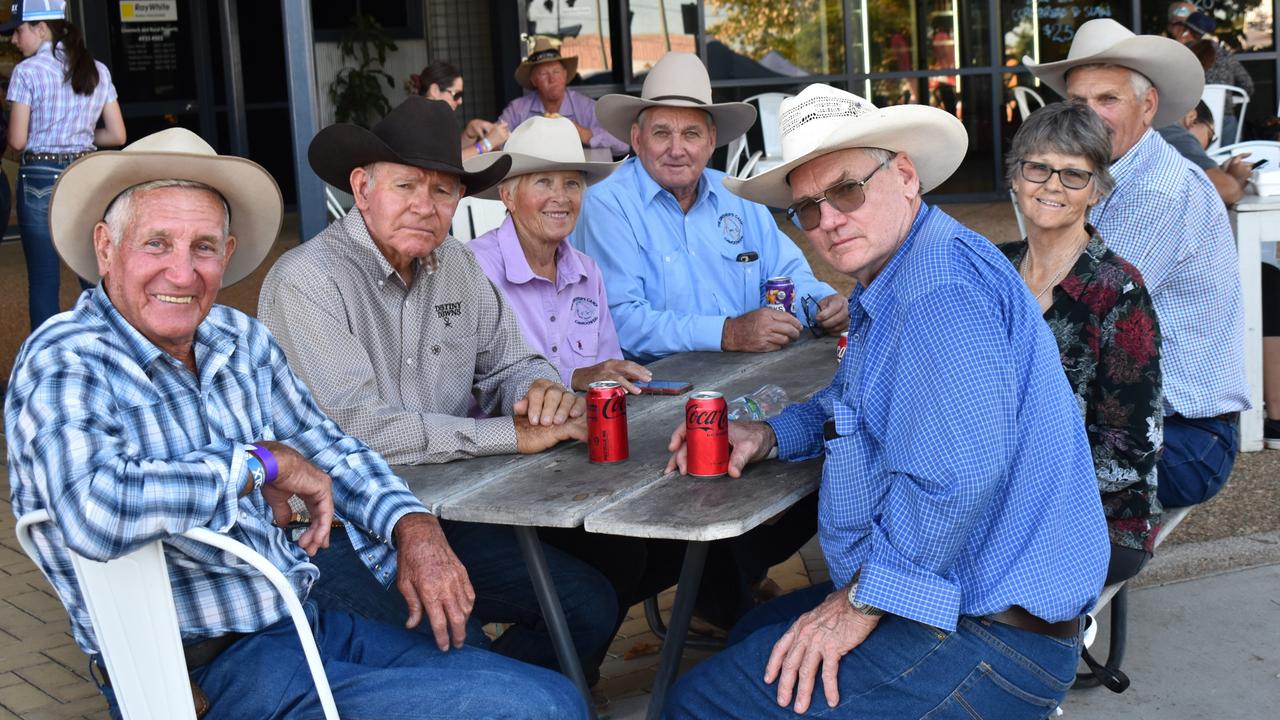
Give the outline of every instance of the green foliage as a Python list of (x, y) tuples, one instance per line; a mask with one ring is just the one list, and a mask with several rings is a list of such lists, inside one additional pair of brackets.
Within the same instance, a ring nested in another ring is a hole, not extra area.
[(387, 36), (379, 22), (371, 16), (359, 13), (352, 18), (350, 26), (342, 35), (338, 46), (344, 66), (337, 74), (329, 87), (329, 97), (335, 108), (336, 121), (368, 127), (390, 111), (390, 104), (383, 92), (382, 84), (394, 89), (394, 78), (382, 69), (388, 53), (397, 50), (396, 44)]

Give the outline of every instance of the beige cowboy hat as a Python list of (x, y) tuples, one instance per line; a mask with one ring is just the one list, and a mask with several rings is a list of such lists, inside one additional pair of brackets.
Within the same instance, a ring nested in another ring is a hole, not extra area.
[(572, 80), (577, 73), (578, 57), (563, 57), (558, 45), (550, 38), (542, 37), (536, 37), (533, 42), (533, 47), (515, 70), (514, 77), (517, 83), (522, 87), (529, 90), (534, 89), (529, 79), (533, 69), (536, 65), (552, 62), (558, 62), (563, 65), (568, 80)]
[(1111, 18), (1098, 18), (1085, 23), (1078, 28), (1065, 60), (1040, 64), (1025, 55), (1022, 62), (1039, 79), (1063, 97), (1067, 96), (1067, 75), (1070, 70), (1083, 65), (1102, 64), (1123, 66), (1144, 75), (1158, 91), (1158, 106), (1152, 125), (1158, 128), (1174, 124), (1198, 103), (1203, 90), (1204, 73), (1199, 61), (1192, 51), (1173, 39), (1151, 35), (1137, 35)]
[[(468, 172), (477, 173), (483, 172), (506, 157), (510, 158), (510, 168), (501, 180), (538, 172), (575, 171), (584, 173), (587, 186), (607, 178), (622, 162), (586, 162), (579, 135), (572, 121), (564, 117), (550, 118), (535, 116), (520, 124), (510, 135), (501, 151), (486, 153), (464, 160), (464, 165)], [(477, 198), (499, 200), (500, 182), (473, 196)]]
[(230, 232), (236, 239), (236, 249), (224, 273), (222, 287), (227, 287), (250, 275), (266, 257), (279, 232), (283, 213), (282, 196), (275, 179), (261, 166), (245, 158), (219, 155), (201, 138), (185, 128), (170, 128), (145, 137), (118, 151), (95, 152), (76, 161), (63, 172), (52, 192), (49, 211), (52, 241), (59, 255), (76, 274), (90, 282), (100, 281), (93, 241), (93, 227), (103, 218), (110, 203), (124, 191), (136, 185), (157, 180), (185, 180), (206, 184), (221, 194), (230, 210)]
[(857, 148), (878, 148), (908, 155), (917, 170), (922, 195), (945, 181), (960, 165), (968, 149), (968, 135), (962, 122), (947, 112), (930, 106), (909, 104), (879, 108), (857, 95), (823, 84), (808, 85), (799, 95), (782, 100), (779, 117), (783, 164), (749, 179), (723, 178), (726, 188), (740, 197), (773, 207), (786, 207), (794, 202), (788, 180), (791, 171), (812, 159), (839, 150)]
[(631, 137), (631, 128), (640, 112), (647, 108), (657, 106), (698, 108), (711, 114), (716, 130), (717, 146), (723, 146), (745, 133), (755, 122), (757, 111), (751, 104), (740, 102), (713, 103), (709, 75), (701, 60), (695, 54), (671, 51), (665, 54), (647, 74), (640, 98), (619, 94), (601, 96), (596, 106), (597, 119), (606, 130), (616, 137), (625, 140)]

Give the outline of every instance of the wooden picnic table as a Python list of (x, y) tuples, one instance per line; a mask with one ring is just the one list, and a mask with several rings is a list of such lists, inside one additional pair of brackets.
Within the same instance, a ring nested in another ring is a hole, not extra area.
[[(677, 670), (709, 542), (743, 535), (812, 492), (820, 481), (819, 461), (791, 464), (773, 460), (751, 466), (741, 479), (699, 479), (664, 473), (671, 433), (682, 420), (686, 396), (641, 395), (628, 397), (629, 460), (612, 464), (590, 464), (583, 443), (566, 443), (539, 454), (495, 456), (440, 465), (398, 466), (394, 469), (425, 504), (443, 519), (511, 525), (515, 529), (562, 666), (591, 703), (590, 698), (536, 534), (536, 527), (585, 527), (588, 532), (689, 541), (648, 715), (657, 716)], [(718, 390), (729, 400), (771, 382), (784, 388), (793, 403), (828, 385), (836, 367), (835, 339), (806, 337), (773, 354), (688, 352), (649, 364), (655, 379), (689, 381), (695, 390)]]

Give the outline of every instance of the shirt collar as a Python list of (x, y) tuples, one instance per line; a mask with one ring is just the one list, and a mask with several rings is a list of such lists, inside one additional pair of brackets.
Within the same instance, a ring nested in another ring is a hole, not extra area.
[[(640, 161), (638, 157), (633, 156), (625, 161), (633, 164), (633, 170), (636, 176), (641, 196), (644, 200), (646, 205), (651, 203), (662, 194), (666, 194), (679, 208), (679, 204), (675, 200), (674, 195), (659, 185), (649, 174), (647, 170)], [(694, 207), (709, 198), (718, 207), (718, 192), (713, 186), (717, 184), (709, 181), (709, 171), (705, 167), (699, 177), (697, 195)]]
[(874, 317), (879, 310), (885, 307), (887, 301), (891, 296), (892, 277), (903, 262), (903, 258), (910, 250), (915, 238), (925, 224), (932, 211), (932, 207), (921, 201), (917, 214), (904, 241), (869, 286), (864, 287), (858, 282), (851, 297), (851, 302), (860, 304), (869, 316)]
[(1136, 164), (1140, 162), (1154, 138), (1159, 136), (1149, 127), (1144, 134), (1135, 145), (1111, 165), (1110, 172), (1117, 180), (1127, 175)]
[[(496, 232), (497, 245), (502, 256), (506, 281), (514, 285), (521, 285), (540, 278), (533, 272), (517, 235), (512, 217), (508, 215)], [(565, 237), (557, 247), (556, 254), (557, 292), (572, 283), (578, 282), (586, 278), (585, 268)]]
[[(342, 219), (343, 227), (347, 235), (356, 241), (355, 245), (365, 261), (367, 271), (380, 280), (391, 280), (404, 284), (398, 273), (390, 264), (374, 242), (361, 213), (358, 208), (353, 208)], [(415, 280), (420, 274), (431, 275), (437, 270), (439, 261), (437, 251), (433, 250), (425, 259), (415, 259), (414, 264), (413, 276)]]
[[(180, 365), (179, 361), (162, 350), (127, 321), (114, 305), (101, 282), (91, 292), (90, 300), (115, 334), (122, 340), (129, 355), (139, 367), (149, 368), (159, 357), (173, 365)], [(222, 367), (234, 348), (235, 338), (227, 334), (206, 318), (197, 327), (193, 342), (198, 370), (204, 379)]]

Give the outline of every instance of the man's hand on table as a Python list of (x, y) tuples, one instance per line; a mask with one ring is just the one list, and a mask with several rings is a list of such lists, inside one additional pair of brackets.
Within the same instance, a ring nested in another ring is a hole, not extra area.
[(401, 518), (395, 526), (393, 534), (398, 556), (397, 587), (406, 600), (410, 612), (405, 626), (412, 629), (420, 622), (425, 611), (439, 649), (460, 648), (465, 640), (466, 622), (473, 608), (475, 595), (466, 570), (451, 549), (436, 517), (425, 513), (411, 513)]
[(290, 446), (274, 441), (262, 441), (257, 443), (267, 448), (275, 458), (278, 466), (277, 478), (271, 483), (263, 485), (260, 491), (264, 500), (272, 510), (275, 524), (281, 528), (291, 520), (293, 511), (288, 502), (290, 497), (296, 494), (303, 502), (311, 518), (311, 526), (297, 539), (297, 544), (310, 556), (314, 556), (318, 549), (329, 547), (329, 536), (334, 513), (331, 478)]
[(585, 416), (585, 397), (575, 396), (573, 392), (561, 384), (544, 379), (538, 379), (532, 383), (525, 396), (515, 403), (513, 409), (516, 417), (525, 416), (530, 424), (546, 426), (563, 424), (572, 418), (579, 418)]
[(821, 665), (824, 694), (829, 708), (839, 704), (838, 669), (841, 658), (862, 643), (876, 627), (881, 617), (856, 612), (848, 601), (846, 587), (834, 591), (815, 609), (799, 617), (774, 646), (766, 666), (764, 680), (768, 684), (778, 681), (776, 700), (780, 707), (791, 706), (794, 692), (794, 712), (802, 715), (809, 708), (818, 670)]
[(837, 336), (849, 327), (848, 299), (838, 294), (833, 294), (821, 299), (818, 303), (818, 312), (816, 320), (817, 324), (829, 335)]
[(640, 390), (632, 381), (648, 381), (652, 380), (652, 374), (647, 368), (634, 362), (623, 360), (611, 359), (591, 366), (579, 368), (573, 371), (572, 379), (573, 389), (577, 391), (587, 391), (591, 382), (610, 380), (619, 382), (625, 390), (633, 394), (639, 394)]
[(586, 417), (583, 415), (569, 420), (562, 424), (554, 425), (533, 425), (523, 416), (514, 417), (518, 454), (532, 454), (544, 451), (563, 441), (572, 440), (586, 441), (587, 437)]
[(791, 314), (771, 308), (762, 307), (735, 318), (727, 318), (723, 323), (721, 346), (722, 351), (768, 352), (780, 349), (799, 337), (804, 326)]
[[(728, 475), (733, 478), (741, 478), (742, 470), (747, 464), (760, 461), (767, 457), (776, 444), (776, 437), (771, 426), (767, 422), (753, 421), (729, 421), (728, 426), (730, 449)], [(668, 449), (673, 453), (666, 467), (665, 472), (677, 470), (683, 475), (687, 474), (687, 450), (685, 425), (682, 421), (673, 433)]]
[(1231, 157), (1221, 165), (1222, 170), (1239, 182), (1243, 186), (1249, 179), (1253, 171), (1252, 163), (1248, 161), (1250, 154), (1246, 152)]

